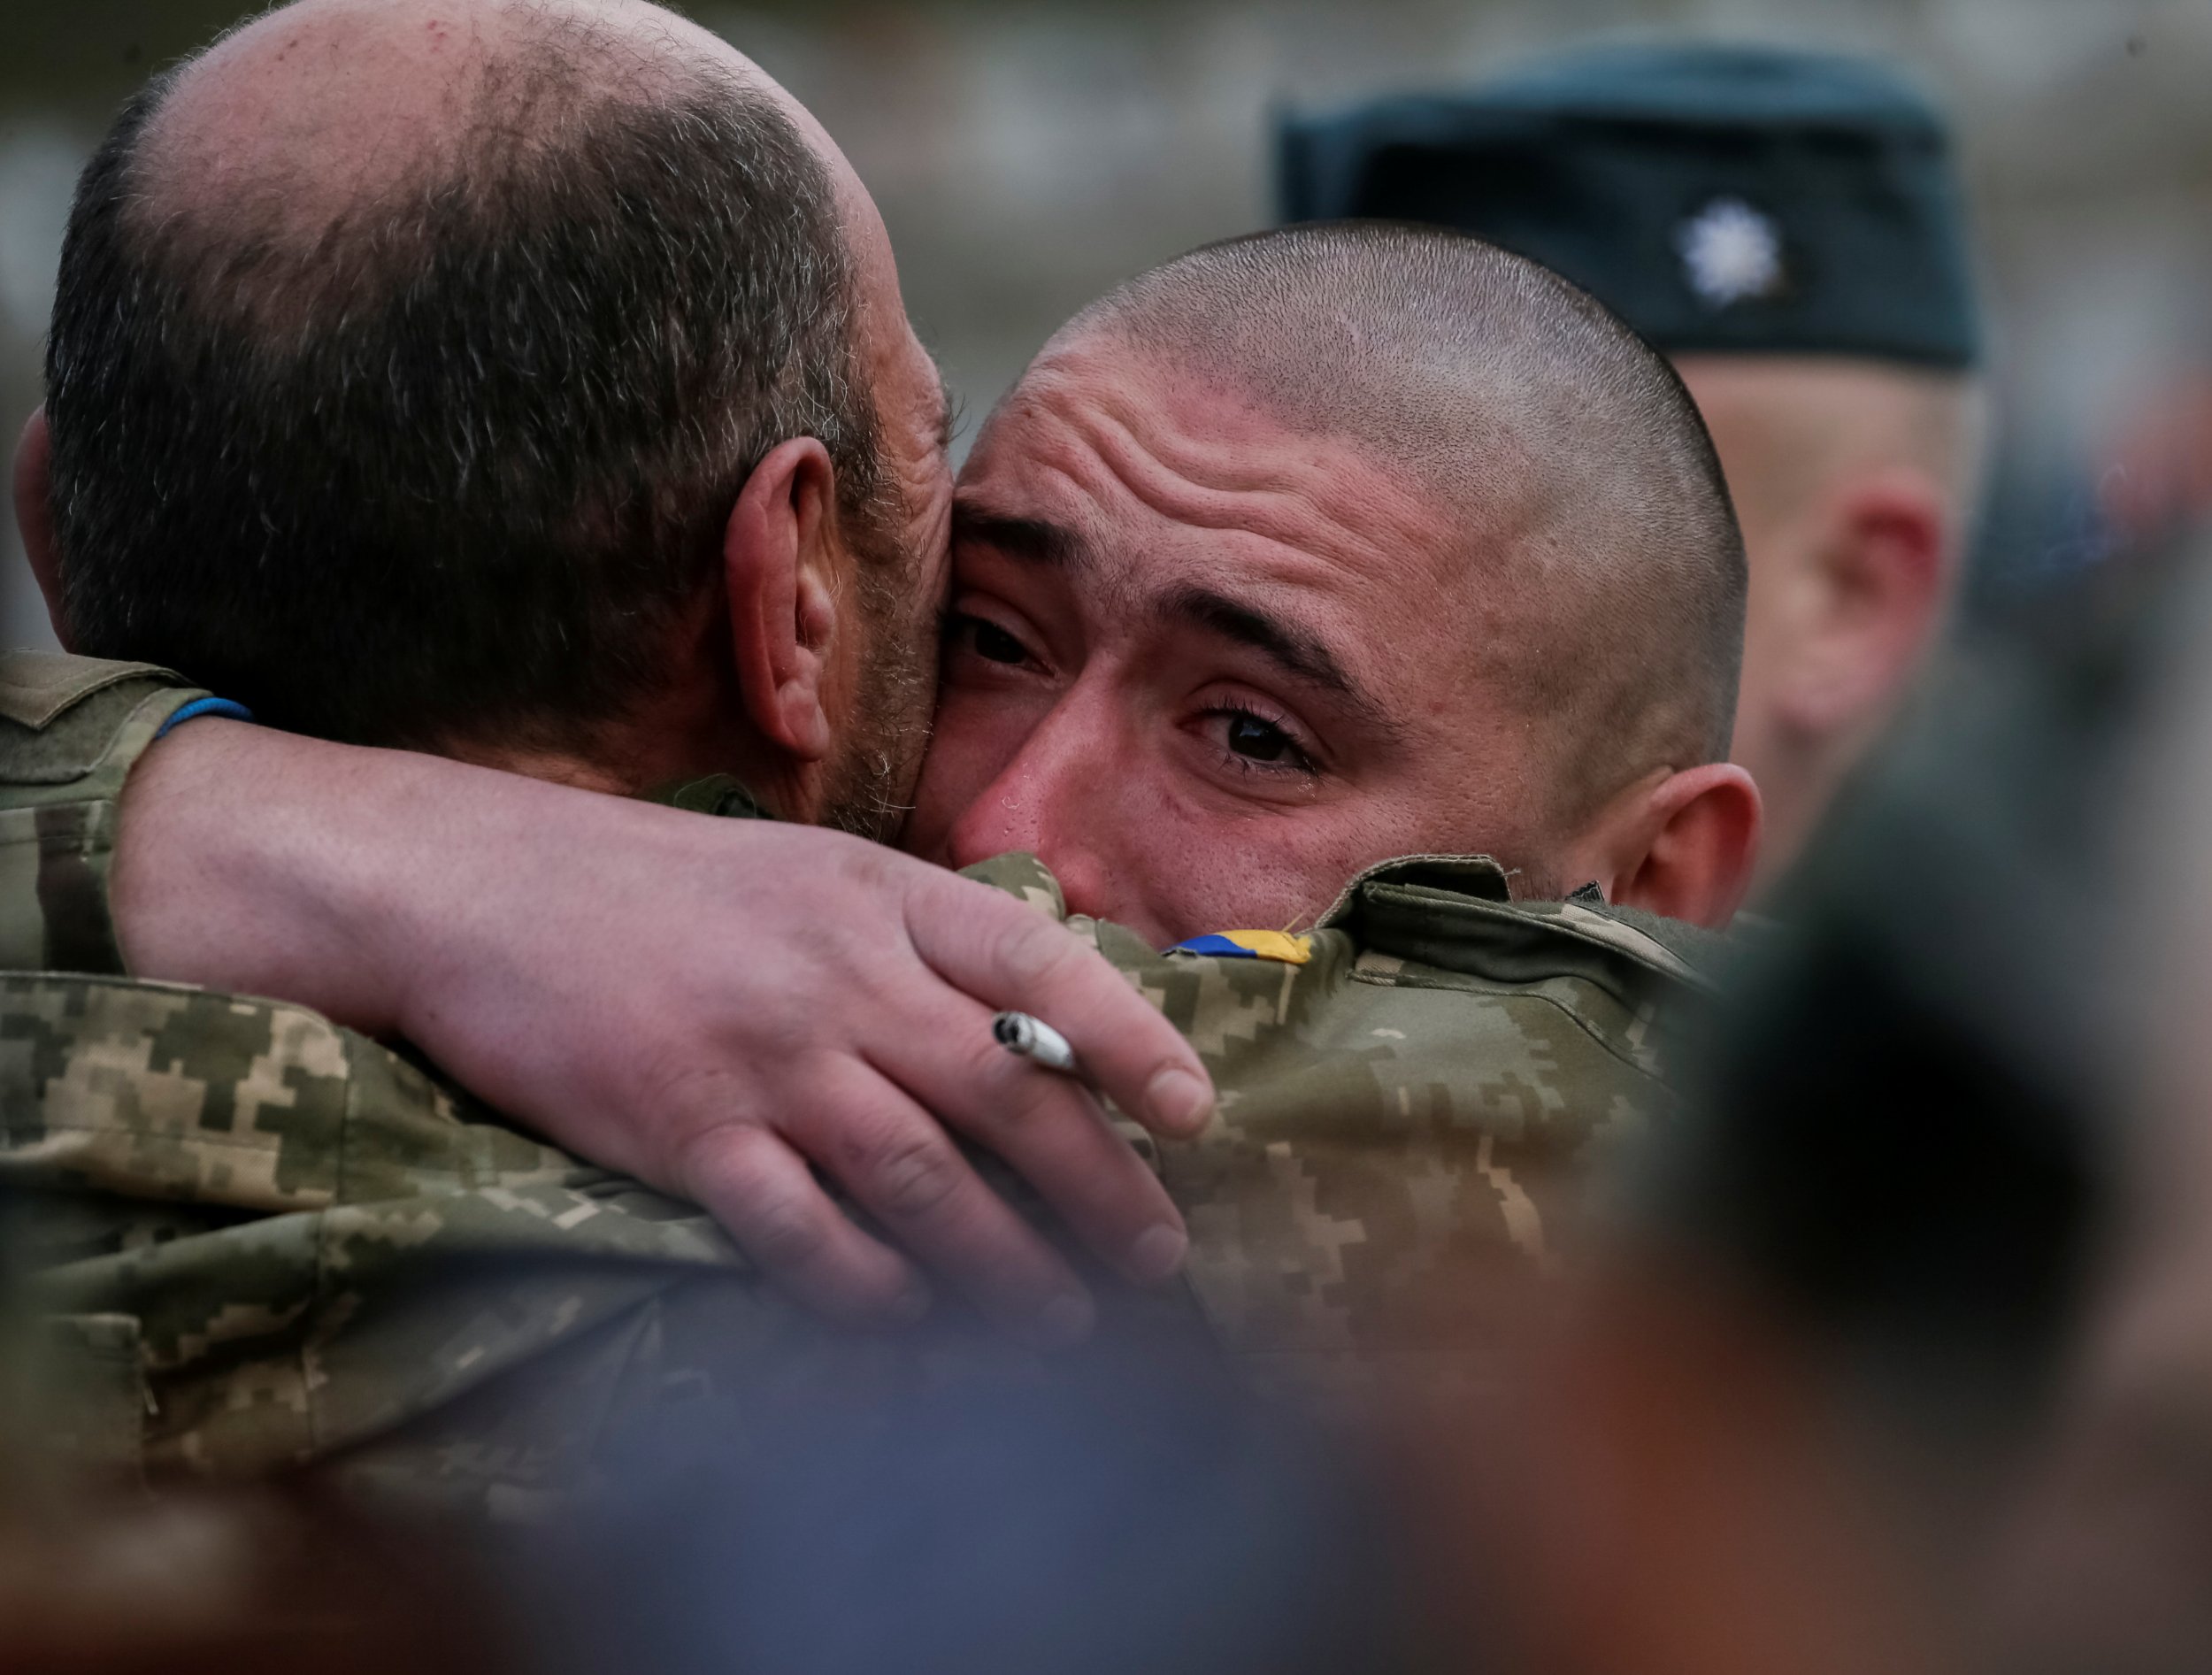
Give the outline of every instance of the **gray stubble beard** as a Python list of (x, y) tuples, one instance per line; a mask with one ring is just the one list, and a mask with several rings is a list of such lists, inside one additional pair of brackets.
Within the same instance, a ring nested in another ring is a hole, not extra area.
[(825, 793), (822, 824), (877, 842), (895, 843), (912, 808), (915, 789), (930, 737), (935, 702), (939, 635), (936, 613), (917, 596), (911, 582), (922, 572), (920, 565), (902, 552), (887, 560), (879, 552), (863, 551), (858, 567), (858, 603), (869, 644), (849, 736), (830, 772)]

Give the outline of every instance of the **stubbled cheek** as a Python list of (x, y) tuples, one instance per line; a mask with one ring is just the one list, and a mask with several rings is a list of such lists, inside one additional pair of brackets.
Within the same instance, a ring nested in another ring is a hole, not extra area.
[(1303, 841), (1277, 856), (1278, 864), (1263, 880), (1264, 898), (1254, 906), (1267, 916), (1263, 923), (1249, 928), (1309, 928), (1334, 903), (1350, 880), (1372, 864), (1408, 852), (1415, 847), (1401, 836), (1394, 836), (1379, 822), (1359, 821), (1350, 826), (1336, 819), (1313, 823), (1299, 834)]

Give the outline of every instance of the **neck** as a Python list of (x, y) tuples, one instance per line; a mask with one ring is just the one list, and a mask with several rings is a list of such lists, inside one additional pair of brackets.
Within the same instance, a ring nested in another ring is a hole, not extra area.
[(723, 772), (738, 779), (768, 811), (780, 819), (810, 823), (818, 818), (821, 798), (819, 764), (798, 761), (751, 727), (731, 694), (710, 677), (670, 688), (599, 731), (590, 746), (569, 750), (458, 742), (445, 752), (461, 760), (549, 782), (621, 796), (638, 795), (668, 785)]
[(1817, 735), (1783, 727), (1762, 739), (1753, 750), (1732, 757), (1751, 768), (1761, 793), (1763, 812), (1760, 854), (1753, 889), (1754, 899), (1764, 895), (1788, 873), (1824, 825), (1833, 804), (1859, 764), (1868, 757), (1897, 718), (1909, 696), (1901, 694), (1841, 729)]
[(1793, 866), (1803, 848), (1819, 825), (1841, 780), (1844, 760), (1837, 750), (1809, 743), (1795, 749), (1776, 747), (1762, 754), (1755, 772), (1763, 805), (1763, 832), (1752, 895), (1755, 900), (1764, 896)]

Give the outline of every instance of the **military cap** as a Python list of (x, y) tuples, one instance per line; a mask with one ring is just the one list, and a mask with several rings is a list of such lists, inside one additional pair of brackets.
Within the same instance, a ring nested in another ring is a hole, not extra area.
[(1981, 338), (1960, 190), (1945, 122), (1927, 100), (1887, 70), (1847, 58), (1739, 45), (1611, 46), (1547, 59), (1463, 94), (1386, 98), (1330, 114), (1286, 116), (1279, 132), (1281, 208), (1286, 221), (1374, 217), (1454, 226), (1538, 261), (1585, 287), (1663, 351), (1845, 355), (1957, 369), (1978, 361)]

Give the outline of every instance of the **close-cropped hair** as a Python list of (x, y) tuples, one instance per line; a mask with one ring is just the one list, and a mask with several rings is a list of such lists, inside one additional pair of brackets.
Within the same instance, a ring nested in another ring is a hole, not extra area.
[(1561, 754), (1562, 808), (1586, 810), (1652, 767), (1724, 760), (1730, 746), (1743, 642), (1747, 578), (1742, 540), (1717, 457), (1696, 406), (1671, 365), (1598, 301), (1550, 270), (1463, 233), (1410, 224), (1358, 221), (1302, 225), (1211, 244), (1136, 277), (1086, 310), (1056, 342), (1102, 333), (1131, 351), (1241, 393), (1264, 411), (1308, 433), (1343, 439), (1415, 481), (1451, 533), (1455, 580), (1511, 630), (1494, 633), (1454, 678), (1484, 677), (1504, 701), (1551, 728)]
[(708, 67), (675, 72), (649, 97), (593, 76), (586, 44), (548, 38), (482, 86), (457, 142), (304, 229), (278, 182), (196, 196), (149, 144), (176, 77), (157, 81), (126, 109), (81, 179), (62, 257), (47, 364), (52, 512), (68, 638), (81, 652), (166, 664), (291, 730), (349, 741), (434, 749), (472, 739), (557, 749), (583, 744), (656, 691), (676, 634), (717, 576), (724, 525), (744, 480), (772, 447), (799, 434), (820, 439), (834, 464), (841, 513), (869, 520), (882, 488), (876, 417), (855, 359), (855, 273), (828, 171), (769, 97)]

